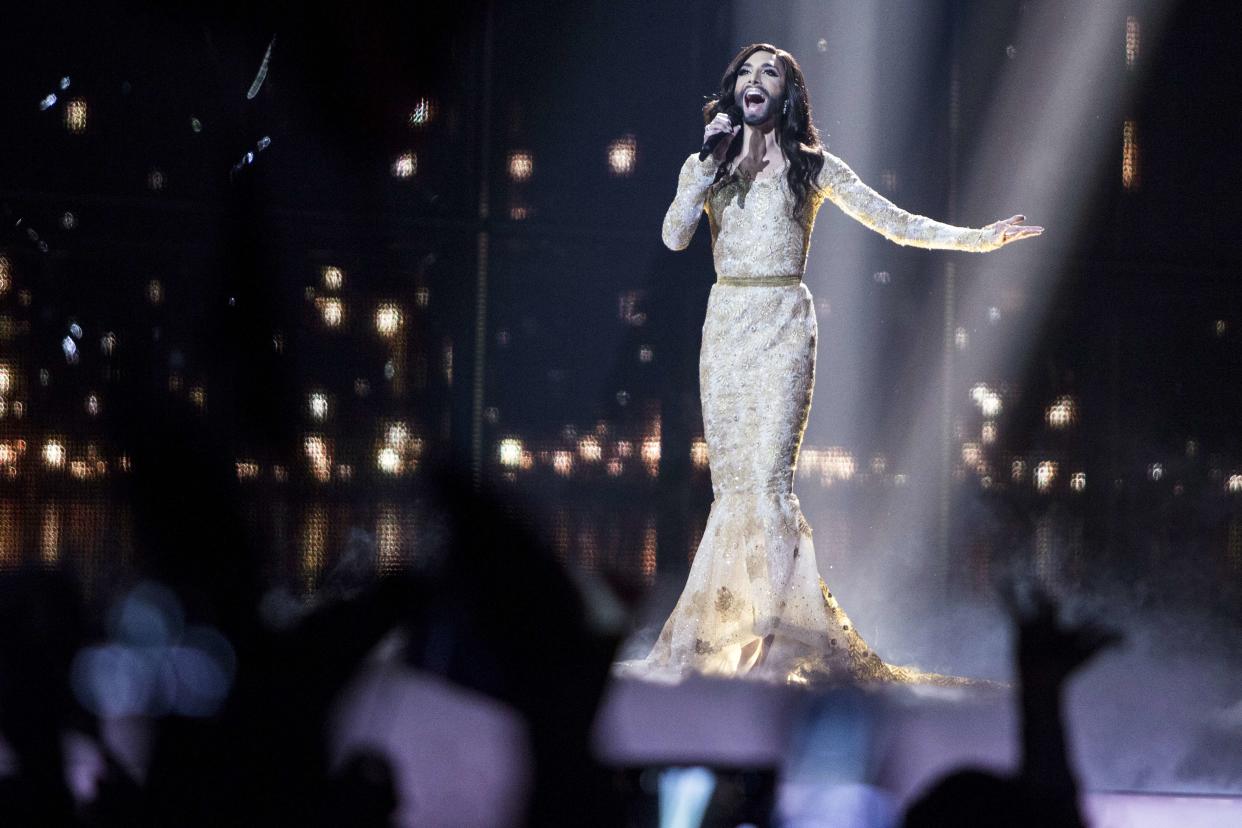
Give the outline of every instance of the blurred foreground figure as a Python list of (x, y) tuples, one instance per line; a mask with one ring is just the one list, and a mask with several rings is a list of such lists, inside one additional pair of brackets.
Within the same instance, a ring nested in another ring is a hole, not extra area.
[(0, 781), (0, 825), (68, 824), (73, 811), (73, 799), (66, 781), (64, 739), (69, 731), (86, 726), (87, 718), (75, 707), (69, 687), (70, 664), (83, 633), (81, 602), (76, 586), (64, 574), (31, 568), (0, 573), (0, 695), (0, 730), (7, 749), (0, 759), (4, 772)]
[(1056, 603), (1038, 589), (1023, 597), (1012, 589), (1006, 594), (1017, 625), (1016, 662), (1020, 683), (1022, 742), (1022, 764), (1018, 775), (1010, 777), (979, 769), (964, 769), (947, 776), (910, 807), (904, 823), (907, 828), (962, 825), (1004, 828), (1076, 828), (1085, 825), (1078, 805), (1078, 789), (1067, 751), (1062, 702), (1065, 681), (1091, 657), (1122, 640), (1116, 631), (1089, 623), (1069, 624), (1058, 621)]
[[(161, 718), (146, 791), (155, 824), (424, 825), (608, 824), (615, 813), (607, 777), (588, 754), (588, 734), (615, 643), (588, 630), (580, 595), (556, 561), (500, 503), (474, 493), (451, 475), (429, 473), (427, 489), (409, 493), (426, 506), (426, 531), (420, 539), (417, 568), (384, 576), (355, 572), (347, 589), (338, 584), (307, 603), (307, 613), (283, 630), (264, 629), (259, 622), (257, 598), (243, 611), (235, 600), (194, 592), (215, 607), (223, 628), (237, 631), (237, 681), (233, 696), (211, 719)], [(162, 574), (167, 583), (187, 584), (177, 573), (198, 572), (212, 551), (203, 547), (188, 561), (184, 547)], [(225, 515), (217, 497), (203, 497)]]
[[(592, 628), (580, 593), (556, 560), (500, 502), (474, 493), (451, 474), (428, 473), (426, 489), (409, 492), (426, 509), (416, 568), (381, 577), (347, 555), (344, 568), (278, 625), (266, 624), (259, 565), (265, 559), (243, 531), (233, 466), (194, 412), (172, 406), (131, 434), (137, 583), (121, 585), (99, 641), (84, 633), (82, 600), (69, 578), (50, 571), (0, 573), (0, 725), (8, 752), (0, 773), (0, 821), (5, 825), (183, 826), (256, 825), (341, 826), (439, 825), (619, 825), (623, 810), (608, 775), (590, 755), (588, 737), (616, 641)], [(97, 765), (86, 784), (66, 785), (65, 735), (74, 732), (91, 742)]]

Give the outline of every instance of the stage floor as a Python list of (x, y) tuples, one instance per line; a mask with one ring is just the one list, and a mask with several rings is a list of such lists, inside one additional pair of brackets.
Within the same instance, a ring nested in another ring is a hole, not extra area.
[[(673, 687), (628, 679), (614, 679), (602, 706), (595, 731), (595, 752), (609, 765), (630, 768), (702, 766), (717, 769), (770, 769), (778, 773), (778, 808), (791, 825), (875, 824), (858, 820), (859, 813), (897, 812), (946, 773), (966, 765), (1008, 773), (1018, 761), (1018, 726), (1012, 690), (905, 686), (815, 692), (746, 682), (693, 678)], [(1168, 767), (1166, 736), (1157, 729), (1140, 727), (1116, 743), (1141, 754), (1127, 756), (1125, 764), (1101, 759), (1107, 752), (1082, 746), (1084, 734), (1092, 737), (1093, 697), (1071, 693), (1068, 714), (1072, 755), (1084, 795), (1083, 808), (1094, 826), (1242, 826), (1242, 789), (1221, 781), (1220, 773), (1184, 774), (1174, 780), (1154, 769)], [(1187, 734), (1179, 767), (1218, 768), (1238, 744), (1204, 747)], [(1134, 768), (1145, 751), (1152, 751), (1151, 787), (1133, 788)], [(1128, 769), (1124, 789), (1117, 787), (1119, 763)]]

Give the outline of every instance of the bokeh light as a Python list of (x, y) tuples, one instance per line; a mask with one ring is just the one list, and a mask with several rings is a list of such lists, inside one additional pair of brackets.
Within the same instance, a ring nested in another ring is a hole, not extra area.
[(691, 444), (691, 460), (694, 467), (700, 469), (708, 468), (709, 464), (709, 456), (707, 444), (704, 438), (700, 437), (694, 439)]
[(345, 305), (341, 299), (334, 297), (317, 297), (315, 301), (316, 306), (319, 311), (324, 325), (329, 328), (338, 328), (342, 326), (345, 315)]
[(308, 434), (304, 439), (304, 450), (312, 477), (318, 482), (325, 483), (331, 479), (331, 471), (333, 462), (331, 442), (324, 436), (319, 434)]
[(599, 462), (603, 456), (603, 451), (599, 440), (594, 435), (587, 435), (579, 438), (577, 446), (578, 448), (578, 454), (583, 461), (591, 463)]
[(414, 128), (422, 127), (431, 123), (435, 118), (438, 112), (438, 107), (435, 101), (428, 97), (422, 97), (415, 104), (409, 113), (407, 121), (409, 125)]
[(1061, 396), (1045, 410), (1045, 420), (1052, 429), (1066, 429), (1073, 425), (1078, 419), (1077, 406), (1076, 402), (1071, 396)]
[(403, 319), (401, 309), (397, 304), (385, 303), (378, 306), (375, 312), (374, 319), (377, 332), (383, 337), (392, 337), (400, 330)]
[(532, 178), (534, 165), (532, 153), (524, 151), (514, 151), (508, 154), (507, 165), (508, 175), (513, 181), (524, 182)]
[(1128, 118), (1123, 125), (1122, 181), (1123, 187), (1127, 190), (1137, 190), (1140, 184), (1139, 147), (1136, 121)]
[(70, 671), (72, 691), (84, 708), (105, 719), (173, 714), (190, 717), (207, 717), (216, 714), (228, 696), (236, 673), (236, 654), (230, 642), (216, 629), (205, 626), (187, 626), (181, 604), (170, 589), (148, 580), (135, 586), (109, 611), (109, 640), (100, 645), (83, 648), (74, 657)]
[(82, 98), (73, 98), (66, 102), (63, 115), (64, 126), (70, 133), (79, 134), (85, 131), (87, 127), (89, 109), (86, 101)]
[(971, 389), (971, 398), (980, 409), (983, 415), (990, 419), (997, 417), (1002, 409), (1002, 398), (985, 383), (977, 383)]
[(395, 448), (391, 446), (383, 446), (377, 452), (376, 458), (378, 468), (386, 474), (395, 476), (400, 474), (403, 470), (403, 464), (400, 452)]
[(336, 266), (329, 265), (322, 268), (321, 274), (324, 288), (328, 290), (339, 290), (343, 287), (344, 274), (342, 270)]
[(655, 435), (648, 435), (642, 442), (640, 451), (640, 455), (648, 475), (653, 477), (658, 476), (661, 457), (661, 446), (660, 437)]
[(1132, 69), (1136, 66), (1139, 56), (1141, 28), (1139, 20), (1132, 15), (1126, 18), (1125, 45), (1125, 58), (1127, 69)]
[(60, 469), (65, 466), (67, 455), (67, 451), (63, 442), (57, 439), (49, 439), (43, 444), (42, 454), (45, 465), (49, 468), (54, 469)]
[(634, 135), (627, 134), (610, 142), (607, 148), (607, 161), (611, 175), (618, 177), (627, 177), (633, 174), (637, 163), (638, 152), (637, 141)]
[(393, 161), (391, 169), (393, 177), (400, 178), (408, 178), (412, 177), (417, 173), (418, 165), (418, 159), (416, 154), (412, 152), (405, 152), (400, 155)]
[(308, 409), (313, 420), (322, 421), (327, 418), (329, 411), (329, 403), (327, 395), (322, 392), (312, 392), (308, 397)]
[(1042, 461), (1036, 465), (1034, 476), (1034, 481), (1037, 489), (1041, 492), (1047, 492), (1051, 489), (1056, 479), (1058, 470), (1058, 464), (1053, 461)]
[(523, 450), (523, 445), (521, 440), (516, 438), (504, 438), (499, 443), (498, 449), (499, 455), (499, 460), (502, 465), (511, 468), (515, 468), (521, 465)]
[(409, 429), (405, 423), (391, 423), (385, 430), (384, 438), (387, 444), (401, 450), (405, 449), (409, 440)]

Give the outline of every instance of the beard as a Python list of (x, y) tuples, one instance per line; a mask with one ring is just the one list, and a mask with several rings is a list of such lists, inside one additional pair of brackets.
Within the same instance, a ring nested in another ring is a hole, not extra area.
[(774, 119), (776, 108), (776, 102), (771, 98), (765, 97), (763, 103), (756, 107), (747, 106), (745, 100), (745, 94), (735, 96), (735, 104), (741, 110), (743, 123), (752, 126), (760, 126)]

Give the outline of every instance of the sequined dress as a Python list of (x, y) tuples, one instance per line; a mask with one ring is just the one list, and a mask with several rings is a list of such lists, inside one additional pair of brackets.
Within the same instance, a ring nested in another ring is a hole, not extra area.
[(802, 282), (815, 216), (824, 199), (898, 244), (981, 252), (1000, 247), (999, 230), (958, 228), (901, 210), (862, 182), (844, 161), (826, 151), (817, 189), (800, 219), (790, 215), (793, 196), (784, 174), (750, 180), (733, 175), (716, 183), (717, 162), (691, 155), (681, 167), (676, 195), (663, 221), (663, 241), (673, 251), (686, 248), (704, 210), (709, 220), (717, 281), (710, 291), (700, 353), (700, 390), (714, 501), (683, 592), (647, 658), (621, 664), (621, 674), (672, 680), (692, 672), (790, 682), (891, 680), (911, 671), (885, 664), (864, 642), (819, 575), (810, 529), (792, 489), (798, 454), (811, 406), (815, 371), (817, 324), (811, 294)]

